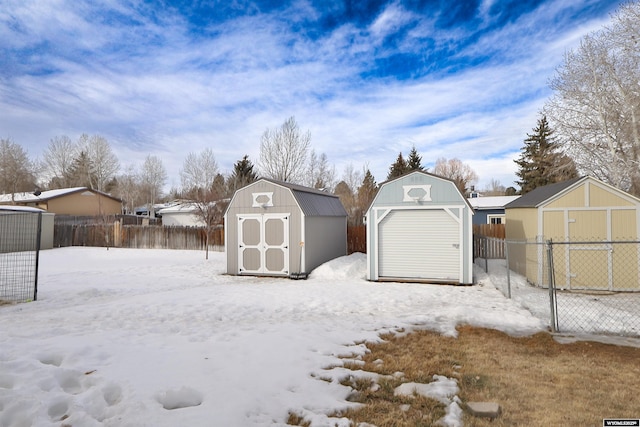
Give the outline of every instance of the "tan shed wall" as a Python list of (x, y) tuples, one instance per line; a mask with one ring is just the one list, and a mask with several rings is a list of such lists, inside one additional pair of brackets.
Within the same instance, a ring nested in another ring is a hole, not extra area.
[(583, 184), (575, 189), (550, 203), (544, 206), (545, 208), (550, 209), (556, 208), (575, 207), (581, 207), (586, 206), (585, 191)]
[(45, 209), (49, 212), (61, 215), (95, 216), (100, 215), (114, 215), (122, 213), (121, 202), (89, 191), (85, 191), (61, 196), (47, 201)]
[(607, 210), (599, 210), (592, 209), (588, 210), (568, 210), (569, 224), (568, 222), (569, 239), (573, 241), (603, 241), (608, 240), (607, 214)]
[(563, 241), (565, 240), (565, 228), (564, 211), (546, 211), (542, 210), (542, 221), (543, 227), (541, 235), (543, 236), (544, 240)]
[(507, 209), (505, 212), (506, 218), (505, 231), (507, 239), (514, 240), (534, 239), (537, 234), (537, 209), (533, 208), (520, 208), (518, 209)]
[[(616, 289), (632, 289), (637, 290), (640, 282), (640, 247), (636, 244), (619, 244), (614, 248), (613, 267), (613, 279)], [(637, 213), (635, 209), (633, 210), (615, 210), (611, 212), (612, 236), (612, 241), (631, 241), (638, 240)]]
[[(507, 240), (530, 240), (535, 241), (537, 233), (537, 209), (533, 208), (520, 208), (518, 209), (507, 209), (505, 212), (506, 218), (505, 231)], [(510, 269), (528, 278), (537, 275), (537, 246), (533, 245), (515, 244), (510, 244), (508, 249)]]
[(621, 207), (625, 206), (631, 207), (635, 205), (628, 200), (627, 200), (612, 192), (600, 187), (596, 185), (590, 185), (589, 188), (589, 206), (594, 207)]
[(635, 209), (631, 210), (623, 210), (619, 209), (617, 210), (612, 210), (611, 215), (612, 234), (611, 236), (612, 240), (638, 240), (637, 217), (637, 213)]

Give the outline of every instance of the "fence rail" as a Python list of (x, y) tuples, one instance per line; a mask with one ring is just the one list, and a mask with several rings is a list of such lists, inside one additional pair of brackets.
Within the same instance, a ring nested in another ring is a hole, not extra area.
[(485, 268), (492, 281), (506, 296), (517, 300), (535, 315), (547, 321), (551, 330), (561, 332), (607, 334), (640, 337), (640, 241), (535, 241), (501, 240), (505, 257), (501, 259), (476, 258), (476, 262)]

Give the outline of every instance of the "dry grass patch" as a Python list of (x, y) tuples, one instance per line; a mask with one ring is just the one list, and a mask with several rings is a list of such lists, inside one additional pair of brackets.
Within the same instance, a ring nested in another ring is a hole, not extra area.
[[(390, 335), (384, 337), (385, 343), (367, 345), (371, 352), (363, 357), (365, 364), (357, 368), (384, 375), (377, 387), (369, 380), (352, 379), (343, 383), (354, 388), (351, 400), (365, 404), (361, 408), (334, 415), (350, 418), (354, 425), (365, 422), (378, 426), (431, 426), (446, 413), (444, 406), (435, 400), (420, 397), (412, 398), (393, 396), (394, 388), (404, 382), (429, 383), (435, 374), (457, 379), (461, 401), (492, 401), (500, 404), (503, 413), (494, 421), (465, 416), (464, 426), (500, 426), (601, 425), (604, 417), (640, 418), (640, 394), (637, 390), (637, 383), (640, 376), (640, 349), (590, 342), (559, 344), (549, 333), (540, 333), (530, 337), (514, 338), (498, 331), (462, 326), (457, 338), (445, 337), (434, 332), (420, 331), (401, 337)], [(401, 372), (405, 375), (400, 378), (396, 372)]]

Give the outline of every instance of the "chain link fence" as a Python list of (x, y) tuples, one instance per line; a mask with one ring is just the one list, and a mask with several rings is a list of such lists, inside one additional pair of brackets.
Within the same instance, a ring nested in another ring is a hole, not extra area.
[(42, 216), (41, 212), (32, 212), (0, 210), (0, 304), (10, 302), (24, 302), (37, 299), (38, 263), (41, 238)]
[(492, 282), (504, 295), (517, 301), (534, 315), (546, 321), (553, 331), (592, 334), (609, 334), (640, 337), (640, 241), (583, 241), (579, 242), (521, 241), (480, 238), (478, 242), (486, 248), (500, 247), (494, 251), (484, 250), (482, 258), (476, 258), (476, 262), (488, 273)]

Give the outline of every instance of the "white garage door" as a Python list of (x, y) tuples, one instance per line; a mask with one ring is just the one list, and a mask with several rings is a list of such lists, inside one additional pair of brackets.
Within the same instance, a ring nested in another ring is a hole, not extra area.
[(461, 264), (460, 249), (460, 230), (461, 224), (446, 211), (440, 210), (393, 210), (380, 223), (378, 228), (379, 242), (378, 251), (379, 277), (451, 281), (459, 281)]

